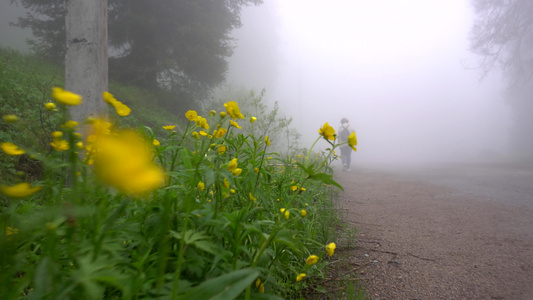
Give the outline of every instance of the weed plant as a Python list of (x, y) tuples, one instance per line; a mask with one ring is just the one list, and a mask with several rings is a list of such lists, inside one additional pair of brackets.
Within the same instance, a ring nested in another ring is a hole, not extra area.
[[(331, 145), (323, 154), (313, 154), (311, 146), (307, 154), (285, 158), (270, 150), (270, 137), (240, 133), (240, 122), (253, 122), (262, 116), (245, 118), (235, 101), (226, 102), (220, 112), (212, 111), (204, 117), (191, 110), (184, 114), (189, 123), (181, 129), (175, 124), (162, 125), (163, 135), (157, 137), (152, 128), (130, 129), (118, 120), (131, 114), (129, 107), (107, 92), (102, 97), (119, 115), (113, 119), (99, 118), (80, 124), (68, 119), (68, 106), (80, 104), (81, 96), (53, 87), (53, 102), (42, 101), (43, 111), (50, 115), (50, 151), (18, 141), (14, 135), (2, 136), (2, 145), (4, 161), (26, 159), (42, 164), (45, 173), (40, 180), (33, 180), (18, 170), (1, 181), (2, 204), (0, 211), (0, 299), (266, 299), (297, 298), (310, 283), (323, 277), (323, 269), (336, 249), (330, 225), (337, 220), (330, 193), (341, 186), (331, 179), (329, 165), (336, 157), (335, 130), (325, 122), (316, 141), (323, 139)], [(13, 130), (30, 126), (22, 111), (3, 115), (4, 125)], [(83, 137), (79, 132), (85, 125), (88, 133)], [(353, 148), (357, 142), (354, 135), (349, 143)]]

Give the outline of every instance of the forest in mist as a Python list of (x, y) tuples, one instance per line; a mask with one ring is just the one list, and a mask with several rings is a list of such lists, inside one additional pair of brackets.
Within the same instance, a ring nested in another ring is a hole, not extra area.
[[(110, 16), (125, 22), (110, 22), (110, 42), (118, 52), (110, 55), (110, 77), (128, 80), (133, 84), (145, 83), (148, 77), (169, 79), (171, 91), (188, 100), (177, 106), (195, 103), (206, 97), (216, 97), (216, 93), (227, 86), (266, 91), (265, 97), (269, 103), (279, 102), (282, 112), (294, 118), (293, 124), (302, 135), (302, 146), (312, 143), (321, 125), (327, 121), (335, 128), (339, 127), (341, 118), (346, 117), (356, 130), (359, 141), (358, 151), (352, 157), (355, 163), (428, 162), (531, 160), (533, 156), (533, 92), (533, 3), (528, 0), (499, 1), (463, 0), (418, 1), (414, 0), (393, 1), (303, 0), (225, 1), (234, 10), (219, 7), (210, 14), (199, 14), (187, 21), (190, 14), (182, 12), (190, 1), (175, 1), (177, 6), (167, 10), (168, 20), (174, 20), (178, 30), (162, 30), (156, 40), (146, 38), (156, 44), (171, 39), (174, 43), (168, 47), (176, 56), (176, 65), (185, 69), (151, 69), (154, 65), (161, 66), (163, 61), (147, 60), (156, 55), (140, 51), (136, 59), (144, 63), (144, 79), (126, 78), (132, 68), (113, 69), (114, 64), (131, 66), (134, 60), (123, 53), (133, 53), (133, 40), (126, 36), (133, 30), (139, 31), (148, 28), (127, 18), (122, 1), (110, 1)], [(29, 11), (22, 6), (32, 0), (0, 3), (0, 46), (31, 51), (24, 41), (32, 36), (32, 30), (9, 25)], [(206, 25), (186, 39), (175, 38), (174, 33), (183, 35), (189, 23)], [(223, 23), (225, 29), (217, 31), (220, 43), (207, 42)], [(192, 52), (209, 54), (180, 60)], [(162, 84), (156, 78), (148, 88)], [(112, 35), (120, 29), (127, 33)]]

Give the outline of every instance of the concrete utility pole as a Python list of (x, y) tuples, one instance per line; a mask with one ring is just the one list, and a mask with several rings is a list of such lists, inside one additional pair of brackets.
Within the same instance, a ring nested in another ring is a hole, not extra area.
[(107, 107), (102, 98), (102, 93), (108, 90), (107, 30), (107, 0), (67, 0), (66, 35), (67, 48), (65, 62), (65, 89), (74, 92), (83, 96), (83, 104), (70, 108), (70, 118), (81, 123), (89, 116), (101, 116), (107, 112)]

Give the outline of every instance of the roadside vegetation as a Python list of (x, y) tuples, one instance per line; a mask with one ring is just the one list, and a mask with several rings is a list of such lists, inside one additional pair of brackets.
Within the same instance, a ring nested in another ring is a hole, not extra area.
[[(101, 100), (109, 103), (109, 117), (94, 118), (81, 125), (68, 119), (68, 106), (79, 104), (80, 97), (61, 88), (63, 80), (62, 70), (33, 57), (8, 50), (0, 50), (0, 109), (3, 120), (0, 124), (0, 169), (2, 176), (0, 183), (0, 299), (155, 299), (299, 299), (312, 292), (325, 292), (321, 285), (328, 263), (334, 259), (337, 239), (336, 228), (342, 225), (333, 203), (341, 187), (332, 178), (330, 164), (337, 158), (334, 128), (325, 123), (318, 131), (317, 141), (329, 143), (329, 149), (319, 153), (313, 151), (315, 144), (305, 150), (297, 147), (298, 134), (289, 128), (290, 118), (282, 117), (276, 106), (270, 111), (261, 101), (262, 94), (243, 95), (242, 99), (221, 99), (205, 105), (205, 111), (190, 110), (183, 116), (172, 115), (157, 105), (157, 97), (144, 90), (112, 84)], [(272, 142), (282, 140), (293, 145), (277, 146)], [(348, 142), (354, 148), (357, 142), (354, 135)]]

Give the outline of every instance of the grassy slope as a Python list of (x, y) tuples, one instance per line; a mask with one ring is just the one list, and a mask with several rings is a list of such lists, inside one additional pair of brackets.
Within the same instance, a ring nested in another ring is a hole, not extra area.
[[(55, 129), (50, 121), (51, 115), (44, 108), (43, 103), (50, 101), (50, 89), (54, 86), (64, 87), (64, 71), (62, 67), (51, 64), (33, 55), (23, 54), (13, 50), (0, 48), (0, 115), (13, 114), (18, 116), (21, 120), (18, 125), (0, 122), (0, 142), (11, 142), (22, 147), (32, 148), (41, 152), (50, 152), (50, 133)], [(109, 90), (120, 101), (125, 102), (134, 112), (129, 116), (120, 120), (122, 124), (131, 127), (136, 127), (143, 124), (152, 128), (157, 132), (162, 130), (161, 126), (168, 124), (176, 124), (180, 123), (180, 118), (158, 105), (158, 96), (151, 92), (134, 87), (129, 87), (114, 83), (110, 83)], [(31, 166), (26, 157), (21, 157), (17, 162), (0, 155), (0, 174), (15, 175), (15, 169), (26, 171), (31, 176), (38, 176), (39, 166)]]

